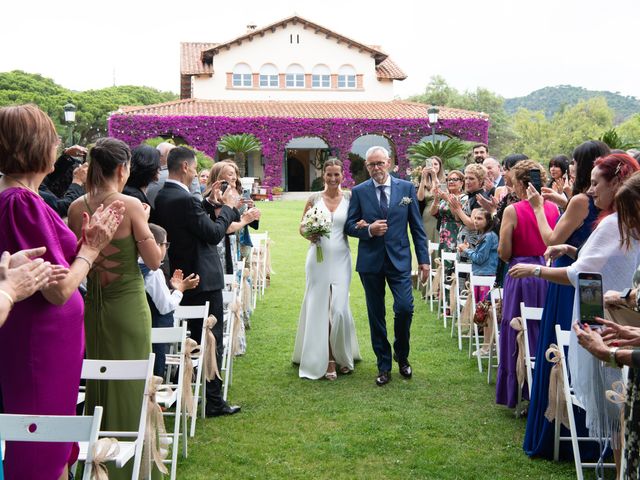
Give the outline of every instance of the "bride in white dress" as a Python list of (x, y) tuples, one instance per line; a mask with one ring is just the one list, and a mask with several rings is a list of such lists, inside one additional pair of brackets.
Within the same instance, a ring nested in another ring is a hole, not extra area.
[(301, 309), (292, 362), (299, 365), (299, 374), (301, 378), (317, 379), (324, 377), (332, 381), (337, 378), (337, 369), (342, 373), (350, 373), (354, 368), (354, 360), (360, 360), (360, 356), (354, 322), (349, 305), (349, 290), (352, 272), (351, 255), (348, 242), (343, 230), (347, 217), (350, 192), (341, 192), (340, 185), (343, 180), (342, 162), (337, 159), (328, 159), (323, 166), (324, 191), (313, 194), (306, 203), (304, 212), (316, 205), (330, 213), (332, 218), (332, 226), (330, 238), (322, 237), (320, 241), (324, 259), (321, 263), (317, 263), (315, 238), (309, 238), (311, 242), (306, 258), (306, 290)]

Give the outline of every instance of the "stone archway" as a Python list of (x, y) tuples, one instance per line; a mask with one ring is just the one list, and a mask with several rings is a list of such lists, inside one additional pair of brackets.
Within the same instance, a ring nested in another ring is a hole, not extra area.
[(285, 146), (285, 165), (284, 169), (285, 177), (285, 191), (309, 191), (313, 183), (321, 174), (322, 165), (324, 161), (329, 155), (330, 149), (328, 144), (322, 137), (316, 136), (303, 136), (290, 139)]
[(396, 149), (394, 143), (387, 136), (375, 133), (358, 136), (353, 142), (351, 146), (351, 151), (349, 155), (351, 172), (354, 182), (357, 184), (362, 182), (369, 178), (369, 176), (364, 165), (365, 154), (368, 149), (373, 146), (382, 146), (388, 150), (392, 165), (392, 169), (396, 164)]

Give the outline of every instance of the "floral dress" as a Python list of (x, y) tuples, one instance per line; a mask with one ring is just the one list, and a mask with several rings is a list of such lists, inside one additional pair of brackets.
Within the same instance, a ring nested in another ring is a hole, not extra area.
[[(632, 366), (629, 370), (627, 385), (627, 391), (625, 409), (625, 456), (626, 464), (622, 479), (638, 480), (640, 477), (640, 351), (635, 348), (632, 357)], [(633, 287), (637, 289), (640, 287), (640, 267), (635, 273), (633, 279)]]
[[(453, 252), (456, 251), (458, 233), (461, 226), (461, 222), (455, 218), (455, 215), (451, 211), (448, 204), (445, 200), (441, 200), (439, 206), (436, 216), (439, 224), (439, 229), (440, 247), (441, 251)], [(466, 195), (461, 195), (460, 200), (463, 204), (466, 200)]]

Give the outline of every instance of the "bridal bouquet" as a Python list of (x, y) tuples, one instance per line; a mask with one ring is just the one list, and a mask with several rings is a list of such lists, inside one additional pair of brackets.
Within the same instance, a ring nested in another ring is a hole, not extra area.
[[(302, 230), (306, 238), (316, 235), (320, 237), (324, 236), (329, 238), (332, 226), (332, 220), (327, 212), (317, 207), (311, 207), (305, 214), (301, 222)], [(316, 243), (316, 257), (317, 263), (323, 263), (323, 254), (319, 239)]]

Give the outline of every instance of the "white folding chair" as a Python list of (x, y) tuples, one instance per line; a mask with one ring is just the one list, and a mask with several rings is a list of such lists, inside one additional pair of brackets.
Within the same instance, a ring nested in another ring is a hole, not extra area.
[[(472, 308), (475, 313), (475, 311), (478, 300), (475, 295), (475, 287), (487, 287), (491, 290), (495, 282), (496, 276), (480, 276), (472, 274), (470, 278), (470, 294), (472, 301)], [(474, 321), (473, 325), (477, 360), (479, 372), (482, 373), (483, 369), (482, 364), (482, 360), (479, 336), (478, 326)], [(491, 348), (491, 339), (487, 339), (483, 334), (483, 342), (489, 342), (489, 348)], [(470, 350), (471, 348), (471, 342), (469, 342)], [(491, 321), (490, 317), (487, 321)]]
[(530, 352), (528, 321), (538, 321), (542, 320), (543, 308), (527, 307), (524, 302), (520, 302), (520, 306), (524, 336), (525, 360), (527, 375), (527, 380), (529, 395), (531, 398), (532, 380), (532, 373), (536, 363), (535, 352)]
[[(502, 301), (503, 289), (501, 288), (496, 288), (490, 291), (490, 297), (492, 313), (491, 320), (493, 323), (493, 339), (490, 343), (489, 347), (488, 368), (488, 372), (487, 379), (489, 385), (491, 382), (492, 369), (497, 368), (499, 364), (500, 353), (499, 329), (501, 321), (497, 314), (497, 302), (498, 300)], [(493, 346), (495, 346), (495, 357), (496, 361), (494, 366), (493, 364)]]
[[(196, 372), (196, 376), (195, 383), (191, 383), (194, 390), (193, 401), (193, 414), (191, 417), (190, 436), (194, 438), (197, 416), (198, 404), (200, 401), (200, 406), (201, 418), (205, 419), (206, 397), (206, 379), (203, 374), (204, 366), (204, 359), (209, 347), (206, 340), (206, 323), (209, 313), (209, 301), (203, 305), (193, 306), (178, 306), (174, 313), (174, 320), (176, 325), (183, 321), (194, 319), (202, 319), (202, 326), (200, 348), (200, 352), (199, 356), (191, 358)], [(223, 321), (219, 318), (218, 321)]]
[(267, 254), (268, 232), (257, 234), (251, 234), (251, 240), (254, 245), (251, 251), (251, 278), (253, 282), (252, 286), (253, 294), (253, 308), (255, 308), (258, 295), (260, 296), (264, 295), (266, 280)]
[[(447, 284), (445, 262), (450, 262), (455, 263), (456, 259), (456, 254), (453, 252), (446, 252), (441, 252), (442, 272), (440, 283), (440, 294), (438, 302), (438, 306), (439, 314), (443, 317), (444, 328), (447, 328), (447, 318), (450, 317), (452, 321), (452, 337), (453, 335), (453, 327), (455, 315), (454, 312), (455, 310), (454, 305), (448, 305), (449, 301), (449, 295), (451, 288), (451, 284)], [(447, 315), (447, 310), (449, 310), (449, 315)]]
[(429, 299), (430, 312), (433, 312), (433, 306), (434, 300), (433, 295), (430, 294), (433, 289), (433, 284), (435, 277), (436, 273), (435, 256), (434, 254), (439, 251), (440, 244), (436, 242), (428, 241), (428, 250), (430, 261), (430, 270), (427, 281), (427, 289), (425, 297), (425, 303), (428, 295)]
[[(94, 410), (93, 416), (52, 416), (32, 415), (0, 414), (0, 437), (4, 441), (27, 442), (84, 442), (87, 450), (82, 480), (89, 480), (93, 475), (93, 467), (94, 447), (97, 441), (103, 411), (102, 407), (97, 406)], [(2, 468), (0, 464), (0, 477), (2, 477)], [(1, 448), (4, 455), (5, 448)]]
[[(165, 408), (163, 416), (174, 417), (173, 432), (165, 434), (165, 438), (170, 439), (171, 449), (171, 458), (163, 461), (171, 465), (170, 478), (175, 480), (177, 468), (177, 455), (180, 435), (182, 431), (182, 451), (183, 457), (187, 458), (187, 415), (183, 408), (183, 383), (185, 363), (186, 337), (187, 331), (185, 323), (181, 327), (167, 328), (152, 328), (151, 339), (152, 344), (179, 344), (180, 346), (176, 353), (166, 355), (166, 366), (177, 366), (177, 383), (168, 382), (162, 385), (163, 389), (156, 394), (156, 402)], [(167, 411), (175, 405), (175, 412)], [(171, 379), (173, 375), (167, 375), (167, 379)]]
[(222, 375), (224, 372), (223, 395), (223, 399), (226, 401), (228, 394), (228, 389), (232, 381), (233, 357), (234, 359), (233, 344), (234, 340), (235, 322), (236, 317), (232, 311), (232, 304), (237, 301), (237, 293), (234, 291), (223, 291), (223, 303), (225, 311), (224, 318), (223, 347), (222, 365), (220, 369)]
[[(138, 480), (140, 472), (147, 417), (147, 398), (150, 384), (153, 374), (155, 356), (152, 352), (147, 360), (104, 360), (84, 359), (81, 374), (81, 379), (102, 381), (139, 380), (144, 381), (144, 394), (141, 400), (140, 420), (136, 431), (108, 431), (100, 430), (99, 437), (131, 438), (131, 441), (119, 441), (119, 453), (115, 456), (114, 461), (117, 468), (121, 468), (133, 457), (133, 467), (132, 480)], [(81, 442), (80, 447), (79, 460), (87, 460), (89, 453), (88, 444)]]
[[(454, 273), (456, 280), (457, 295), (456, 296), (456, 313), (458, 337), (458, 346), (460, 351), (462, 351), (462, 340), (465, 338), (471, 341), (471, 326), (465, 326), (469, 330), (463, 334), (461, 320), (461, 313), (467, 301), (472, 301), (470, 296), (465, 290), (465, 278), (471, 276), (472, 267), (471, 263), (455, 261)], [(461, 274), (465, 275), (461, 278)]]
[(615, 464), (598, 462), (592, 463), (582, 463), (579, 447), (579, 442), (584, 441), (594, 441), (601, 444), (600, 439), (593, 437), (578, 437), (577, 432), (573, 408), (574, 406), (583, 410), (583, 406), (574, 394), (569, 382), (569, 376), (565, 353), (565, 349), (569, 347), (571, 331), (563, 331), (560, 325), (555, 325), (557, 344), (559, 349), (560, 363), (562, 371), (563, 387), (564, 398), (556, 398), (557, 406), (563, 401), (566, 403), (567, 413), (569, 423), (570, 437), (560, 436), (560, 422), (556, 418), (555, 423), (554, 450), (554, 459), (558, 461), (559, 455), (559, 441), (571, 441), (577, 478), (579, 480), (583, 480), (583, 468), (615, 468)]

